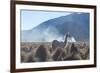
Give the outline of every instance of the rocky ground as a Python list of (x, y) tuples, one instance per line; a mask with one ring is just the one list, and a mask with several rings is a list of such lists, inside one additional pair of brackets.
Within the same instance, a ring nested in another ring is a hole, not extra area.
[(87, 42), (80, 42), (70, 43), (64, 44), (63, 42), (59, 42), (55, 40), (56, 41), (50, 42), (26, 42), (28, 43), (24, 42), (21, 42), (21, 62), (27, 63), (30, 62), (40, 62), (55, 61), (64, 61), (71, 60), (69, 61), (74, 60), (85, 60), (89, 59), (89, 43)]

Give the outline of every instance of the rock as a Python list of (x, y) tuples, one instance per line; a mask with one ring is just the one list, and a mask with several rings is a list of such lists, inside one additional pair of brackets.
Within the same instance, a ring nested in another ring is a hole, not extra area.
[(35, 55), (36, 59), (37, 57), (40, 63), (41, 62), (46, 61), (48, 57), (48, 53), (46, 47), (45, 49), (44, 45), (40, 45), (37, 50)]
[(58, 48), (64, 48), (65, 44), (64, 42), (60, 42), (56, 40), (55, 39), (52, 43), (52, 47), (53, 49)]

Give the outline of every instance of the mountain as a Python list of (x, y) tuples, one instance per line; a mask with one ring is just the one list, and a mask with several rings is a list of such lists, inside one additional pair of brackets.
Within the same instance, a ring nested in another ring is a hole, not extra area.
[(42, 41), (40, 42), (45, 41), (51, 41), (56, 39), (57, 40), (63, 40), (64, 38), (65, 33), (68, 32), (78, 41), (89, 41), (89, 23), (90, 25), (89, 20), (89, 13), (72, 13), (72, 14), (64, 16), (59, 17), (57, 18), (51, 19), (42, 23), (35, 27), (30, 30), (22, 31), (21, 32), (21, 41), (24, 42), (37, 42)]

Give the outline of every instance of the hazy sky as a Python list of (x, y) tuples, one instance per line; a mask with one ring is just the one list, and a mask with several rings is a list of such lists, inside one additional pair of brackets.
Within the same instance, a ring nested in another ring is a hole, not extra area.
[(39, 11), (25, 10), (21, 10), (21, 30), (28, 30), (33, 28), (41, 23), (50, 19), (56, 18), (62, 16), (63, 16), (71, 14), (71, 12), (57, 12), (51, 11), (53, 12), (47, 11)]

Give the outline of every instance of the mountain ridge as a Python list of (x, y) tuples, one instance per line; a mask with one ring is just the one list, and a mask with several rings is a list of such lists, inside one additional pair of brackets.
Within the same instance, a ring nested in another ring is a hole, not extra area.
[(51, 40), (51, 41), (55, 39), (58, 40), (63, 40), (63, 38), (66, 32), (70, 32), (71, 35), (74, 36), (77, 41), (89, 40), (89, 14), (87, 13), (82, 13), (80, 14), (76, 13), (72, 13), (72, 14), (64, 16), (63, 16), (56, 18), (48, 20), (40, 24), (34, 28), (33, 28), (30, 30), (20, 32), (22, 33), (21, 36), (21, 41), (27, 42), (32, 41), (47, 41)]

